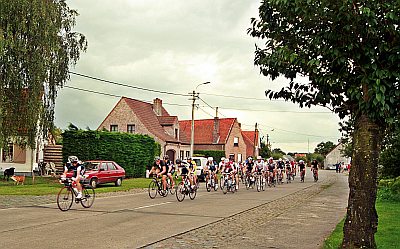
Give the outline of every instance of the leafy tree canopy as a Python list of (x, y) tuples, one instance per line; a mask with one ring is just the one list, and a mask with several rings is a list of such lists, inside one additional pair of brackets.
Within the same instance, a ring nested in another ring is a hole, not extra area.
[(328, 154), (335, 146), (335, 144), (333, 142), (329, 141), (327, 142), (322, 142), (318, 144), (314, 151), (316, 153), (324, 155), (324, 156)]
[(69, 78), (69, 67), (78, 61), (81, 51), (85, 51), (87, 47), (87, 41), (83, 35), (72, 31), (78, 13), (68, 7), (64, 0), (0, 0), (0, 144), (13, 138), (20, 138), (19, 142), (33, 147), (38, 135), (46, 135), (53, 125), (55, 99), (58, 91)]
[[(248, 31), (252, 36), (265, 39), (265, 48), (257, 47), (256, 51), (255, 64), (260, 67), (261, 73), (274, 79), (281, 75), (291, 80), (290, 84), (277, 92), (267, 89), (266, 94), (271, 98), (282, 98), (298, 103), (302, 106), (320, 105), (329, 107), (342, 118), (350, 114), (355, 115), (366, 114), (371, 118), (385, 123), (392, 122), (400, 106), (400, 91), (399, 87), (400, 67), (400, 34), (399, 30), (400, 10), (400, 1), (355, 1), (351, 0), (341, 1), (296, 1), (272, 0), (262, 2), (259, 12), (260, 19), (252, 19), (252, 27)], [(300, 76), (308, 76), (309, 82), (305, 84), (295, 80)]]

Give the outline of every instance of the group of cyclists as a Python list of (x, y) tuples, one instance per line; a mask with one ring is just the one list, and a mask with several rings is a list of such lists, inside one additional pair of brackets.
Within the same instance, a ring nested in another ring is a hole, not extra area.
[[(239, 178), (249, 177), (250, 176), (261, 175), (268, 181), (283, 181), (285, 175), (287, 180), (295, 177), (297, 170), (300, 174), (301, 181), (304, 181), (306, 165), (303, 160), (299, 160), (299, 162), (280, 159), (276, 161), (271, 157), (264, 161), (261, 156), (257, 156), (256, 161), (251, 157), (248, 158), (243, 162), (236, 163), (232, 158), (230, 159), (222, 157), (220, 163), (216, 163), (212, 157), (207, 157), (207, 162), (203, 168), (203, 174), (205, 175), (206, 185), (210, 179), (214, 179), (214, 183), (218, 183), (218, 173), (225, 174), (235, 185), (236, 190), (239, 189)], [(173, 177), (176, 171), (177, 175), (184, 175), (189, 177), (190, 184), (192, 188), (198, 187), (198, 178), (196, 174), (196, 163), (190, 157), (185, 161), (188, 163), (183, 163), (181, 159), (176, 159), (175, 164), (174, 164), (167, 155), (162, 159), (158, 156), (154, 162), (150, 171), (150, 174), (154, 174), (162, 179), (164, 191), (167, 187), (167, 178), (169, 178), (173, 188), (175, 184)], [(318, 162), (314, 159), (311, 163), (311, 169), (314, 176), (314, 180), (318, 178)]]

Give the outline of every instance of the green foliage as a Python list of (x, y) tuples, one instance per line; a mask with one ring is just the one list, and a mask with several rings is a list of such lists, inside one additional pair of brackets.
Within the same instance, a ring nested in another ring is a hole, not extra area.
[(214, 161), (219, 162), (220, 162), (222, 157), (225, 157), (225, 151), (221, 151), (207, 150), (196, 150), (195, 149), (194, 154), (201, 155), (205, 157), (213, 157)]
[(143, 176), (145, 172), (146, 167), (153, 162), (158, 146), (154, 139), (146, 135), (98, 131), (85, 131), (81, 130), (75, 131), (68, 130), (63, 133), (63, 158), (65, 163), (68, 156), (73, 155), (77, 156), (81, 160), (111, 160), (116, 162), (125, 169), (127, 176), (134, 177)]
[(314, 151), (316, 153), (321, 154), (325, 156), (336, 146), (333, 142), (329, 141), (327, 142), (322, 142), (318, 144)]
[(382, 168), (380, 172), (382, 177), (395, 177), (400, 176), (400, 166), (398, 162), (400, 157), (400, 127), (393, 132), (387, 135), (386, 138), (386, 142), (384, 147), (380, 155), (380, 163), (382, 166)]
[[(300, 107), (316, 105), (326, 106), (338, 113), (340, 117), (366, 115), (372, 120), (385, 124), (393, 122), (400, 104), (400, 91), (399, 87), (400, 69), (400, 33), (398, 29), (400, 22), (400, 1), (381, 1), (375, 0), (354, 2), (350, 1), (286, 1), (271, 0), (262, 2), (259, 11), (259, 19), (252, 18), (252, 27), (248, 29), (249, 35), (265, 40), (265, 47), (256, 47), (254, 63), (260, 68), (261, 73), (274, 79), (283, 76), (290, 80), (290, 84), (277, 92), (270, 90), (265, 91), (269, 98), (281, 98), (298, 103)], [(308, 76), (309, 83), (303, 83), (296, 79), (300, 76)]]
[(395, 201), (400, 202), (400, 177), (395, 178), (380, 180), (379, 183), (379, 190), (377, 198), (380, 200)]
[(261, 148), (259, 152), (259, 155), (263, 158), (268, 158), (272, 156), (272, 153), (269, 147), (263, 142), (261, 142)]
[(83, 35), (72, 31), (78, 13), (68, 7), (64, 0), (20, 0), (16, 1), (0, 0), (0, 140), (0, 144), (18, 136), (18, 143), (27, 145), (34, 148), (37, 137), (40, 134), (47, 138), (47, 132), (53, 127), (55, 98), (60, 87), (62, 87), (69, 78), (69, 67), (76, 64), (80, 56), (80, 52), (87, 49), (87, 41)]

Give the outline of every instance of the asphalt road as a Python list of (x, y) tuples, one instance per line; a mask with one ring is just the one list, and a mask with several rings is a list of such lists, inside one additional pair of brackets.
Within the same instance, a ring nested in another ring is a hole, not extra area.
[[(229, 193), (225, 195), (219, 190), (215, 192), (206, 193), (203, 182), (195, 200), (191, 200), (187, 197), (183, 202), (178, 202), (175, 196), (162, 197), (158, 196), (154, 199), (150, 199), (147, 193), (131, 194), (99, 198), (95, 200), (93, 207), (86, 209), (77, 204), (73, 204), (72, 209), (66, 212), (61, 212), (55, 203), (29, 207), (18, 208), (0, 209), (0, 248), (20, 249), (29, 248), (132, 248), (141, 247), (202, 226), (218, 221), (261, 205), (284, 197), (315, 185), (308, 172), (305, 183), (300, 183), (298, 177), (293, 183), (280, 185), (275, 188), (268, 188), (263, 192), (258, 192), (254, 189), (240, 189), (236, 194)], [(316, 184), (322, 184), (327, 175), (334, 172), (320, 171), (320, 181)]]

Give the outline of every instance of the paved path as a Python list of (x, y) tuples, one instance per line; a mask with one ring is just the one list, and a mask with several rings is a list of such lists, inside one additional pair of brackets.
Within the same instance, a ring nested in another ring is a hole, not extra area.
[[(18, 206), (24, 207), (0, 209), (1, 224), (0, 229), (0, 248), (73, 248), (84, 247), (101, 249), (103, 248), (245, 248), (317, 248), (344, 215), (347, 202), (347, 177), (332, 172), (321, 171), (321, 181), (314, 183), (308, 177), (305, 184), (298, 181), (259, 193), (253, 190), (241, 190), (237, 193), (224, 195), (220, 191), (208, 193), (202, 189), (194, 201), (188, 200), (178, 203), (173, 195), (163, 198), (149, 199), (146, 193), (119, 193), (112, 196), (97, 198), (93, 207), (88, 210), (74, 204), (72, 210), (65, 212), (60, 212), (54, 203), (46, 204), (42, 202), (54, 202), (54, 196), (46, 200), (26, 196), (26, 203), (21, 199)], [(78, 230), (81, 237), (73, 239), (74, 233), (70, 231), (68, 236), (64, 236), (68, 229)], [(13, 197), (8, 196), (8, 203), (13, 202)]]
[(145, 248), (259, 248), (308, 248), (312, 249), (321, 247), (325, 238), (327, 238), (334, 229), (339, 221), (344, 217), (347, 205), (348, 192), (347, 177), (340, 174), (329, 174), (328, 178), (321, 182), (298, 192), (293, 193), (281, 198), (256, 207), (230, 217), (194, 230), (181, 234), (148, 246)]

